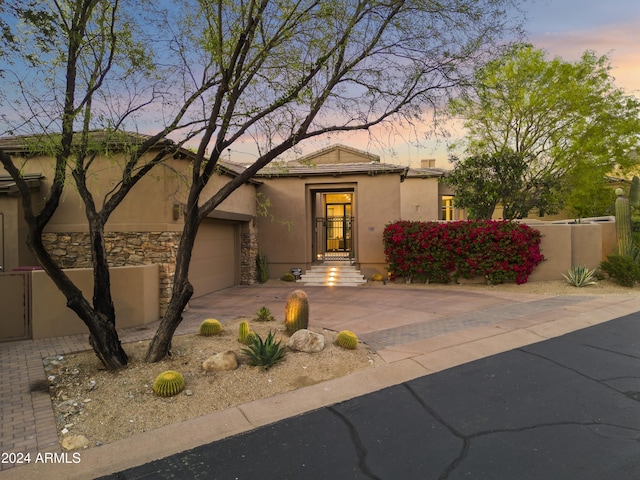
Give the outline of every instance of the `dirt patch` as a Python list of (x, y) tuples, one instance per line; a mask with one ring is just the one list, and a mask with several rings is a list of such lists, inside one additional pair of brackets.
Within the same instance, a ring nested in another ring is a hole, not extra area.
[[(127, 368), (114, 372), (105, 371), (92, 351), (88, 351), (46, 359), (56, 420), (60, 436), (84, 435), (92, 446), (110, 443), (143, 432), (249, 402), (325, 381), (379, 365), (379, 357), (365, 345), (359, 344), (357, 350), (346, 350), (335, 345), (335, 332), (314, 328), (310, 329), (325, 336), (325, 347), (321, 352), (310, 354), (287, 350), (284, 360), (266, 371), (246, 364), (246, 357), (240, 352), (243, 347), (237, 340), (238, 323), (242, 318), (224, 325), (223, 333), (219, 336), (205, 337), (194, 335), (175, 336), (173, 343), (173, 357), (154, 364), (144, 363), (148, 341), (125, 344), (124, 349), (131, 358)], [(156, 376), (166, 370), (176, 370), (185, 377), (185, 391), (173, 397), (161, 398), (152, 393), (152, 385)], [(214, 354), (229, 350), (236, 351), (241, 361), (239, 368), (233, 371), (205, 372), (202, 368), (203, 361)], [(270, 329), (276, 333), (276, 339), (286, 344), (288, 337), (281, 322), (250, 322), (251, 329), (265, 338)]]

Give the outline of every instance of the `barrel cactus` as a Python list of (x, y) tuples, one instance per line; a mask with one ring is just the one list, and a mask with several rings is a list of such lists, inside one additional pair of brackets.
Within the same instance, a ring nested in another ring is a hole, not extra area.
[(296, 290), (290, 294), (287, 300), (285, 308), (285, 326), (288, 333), (292, 334), (301, 329), (307, 329), (309, 324), (309, 305), (307, 296), (305, 292), (301, 290)]
[(625, 197), (622, 189), (618, 188), (615, 192), (617, 196), (615, 203), (615, 213), (618, 248), (618, 254), (622, 256), (630, 256), (632, 251), (631, 218), (631, 212), (629, 199)]
[(162, 373), (156, 378), (152, 387), (155, 394), (159, 396), (166, 397), (174, 396), (182, 391), (185, 385), (184, 379), (182, 375), (175, 371), (170, 370)]
[(222, 324), (218, 320), (214, 319), (205, 319), (200, 325), (199, 330), (199, 334), (203, 336), (208, 336), (219, 335), (222, 331)]
[(358, 339), (356, 335), (352, 332), (347, 330), (344, 330), (339, 332), (336, 338), (336, 343), (340, 346), (347, 349), (356, 349), (358, 343)]
[(247, 321), (241, 321), (239, 325), (238, 332), (238, 341), (241, 343), (246, 344), (247, 338), (250, 332), (249, 325)]

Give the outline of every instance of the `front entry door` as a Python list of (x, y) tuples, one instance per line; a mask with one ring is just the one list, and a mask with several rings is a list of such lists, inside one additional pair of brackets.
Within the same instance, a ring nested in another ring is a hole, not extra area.
[(318, 242), (320, 261), (347, 261), (353, 259), (353, 227), (352, 202), (352, 193), (328, 193), (324, 195), (324, 218), (318, 219), (318, 225), (321, 235), (321, 237)]

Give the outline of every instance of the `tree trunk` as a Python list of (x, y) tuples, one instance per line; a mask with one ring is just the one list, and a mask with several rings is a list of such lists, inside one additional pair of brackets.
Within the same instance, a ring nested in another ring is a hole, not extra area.
[(174, 282), (174, 288), (172, 296), (166, 312), (149, 346), (145, 359), (146, 362), (153, 363), (157, 362), (171, 355), (171, 344), (173, 336), (182, 319), (182, 313), (193, 293), (193, 287), (185, 278), (178, 289)]
[(171, 342), (176, 329), (182, 321), (182, 314), (189, 300), (193, 294), (193, 287), (188, 280), (189, 267), (195, 239), (199, 226), (199, 221), (196, 208), (190, 208), (185, 216), (185, 224), (178, 248), (172, 295), (166, 311), (155, 334), (148, 348), (145, 361), (151, 363), (157, 362), (171, 355)]
[(89, 342), (97, 356), (103, 364), (109, 370), (117, 370), (127, 365), (128, 361), (128, 357), (121, 344), (114, 323), (97, 315), (90, 321), (95, 328), (90, 328)]

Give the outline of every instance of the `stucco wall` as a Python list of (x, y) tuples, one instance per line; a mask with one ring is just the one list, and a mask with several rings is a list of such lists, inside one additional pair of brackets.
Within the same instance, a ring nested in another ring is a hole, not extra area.
[(268, 199), (271, 205), (267, 210), (267, 215), (258, 218), (260, 237), (259, 241), (261, 253), (268, 256), (270, 278), (277, 278), (295, 268), (308, 269), (313, 260), (312, 246), (315, 229), (315, 218), (322, 214), (316, 204), (316, 211), (312, 211), (316, 192), (339, 191), (353, 191), (353, 214), (355, 218), (354, 242), (356, 263), (360, 265), (363, 274), (368, 275), (384, 268), (384, 254), (382, 246), (382, 233), (386, 223), (399, 219), (401, 214), (400, 179), (399, 174), (380, 174), (378, 175), (348, 175), (336, 177), (324, 176), (316, 176), (303, 179), (298, 178), (280, 177), (261, 180), (265, 183), (258, 188), (259, 199), (262, 203)]
[[(159, 270), (157, 265), (145, 265), (134, 267), (121, 267), (111, 269), (112, 293), (116, 314), (116, 327), (121, 328), (146, 325), (159, 319)], [(87, 328), (74, 312), (67, 307), (65, 298), (44, 271), (33, 271), (31, 281), (31, 318), (32, 338), (36, 339), (89, 332)], [(70, 278), (82, 291), (86, 298), (92, 298), (93, 281), (91, 269), (71, 269), (65, 271)]]
[(439, 186), (437, 178), (413, 178), (409, 177), (401, 184), (401, 216), (403, 220), (416, 221), (434, 221), (440, 218), (440, 206)]
[(35, 258), (28, 248), (26, 244), (27, 233), (26, 224), (23, 219), (23, 211), (20, 198), (0, 195), (0, 208), (2, 227), (0, 242), (0, 248), (2, 248), (2, 252), (0, 252), (0, 264), (6, 273), (20, 266), (30, 266), (36, 264)]
[(307, 192), (306, 182), (295, 178), (280, 178), (266, 181), (258, 189), (258, 202), (270, 205), (265, 208), (264, 215), (257, 217), (260, 253), (268, 257), (270, 278), (278, 278), (294, 267), (307, 268), (311, 261), (312, 226), (307, 218), (312, 216), (310, 199)]
[(557, 224), (537, 222), (526, 222), (533, 228), (539, 230), (542, 236), (540, 248), (545, 260), (534, 271), (529, 280), (530, 281), (561, 280), (571, 266), (580, 264), (592, 269), (597, 268), (602, 260), (613, 251), (613, 244), (611, 240), (611, 232), (615, 236), (615, 222), (572, 224)]

